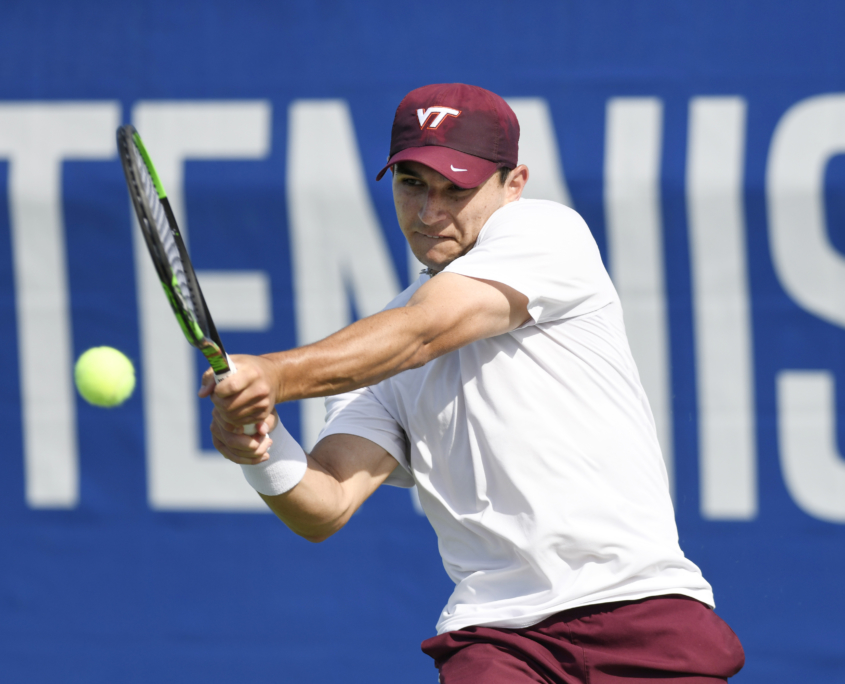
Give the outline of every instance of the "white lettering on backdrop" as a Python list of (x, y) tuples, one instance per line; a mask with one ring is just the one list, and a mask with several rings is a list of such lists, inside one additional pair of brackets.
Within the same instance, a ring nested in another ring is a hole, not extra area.
[[(0, 104), (0, 158), (9, 159), (9, 195), (21, 376), (26, 498), (32, 508), (73, 508), (78, 502), (78, 459), (71, 373), (72, 357), (61, 188), (61, 164), (64, 159), (108, 159), (114, 157), (114, 131), (121, 118), (117, 102)], [(687, 159), (687, 192), (700, 422), (701, 511), (705, 519), (751, 519), (758, 511), (749, 289), (742, 201), (746, 103), (739, 97), (691, 99)], [(350, 322), (349, 297), (363, 316), (378, 310), (400, 289), (365, 182), (348, 105), (340, 100), (293, 102), (290, 111), (287, 186), (300, 344), (319, 339)], [(663, 104), (656, 98), (611, 98), (606, 109), (605, 203), (611, 269), (625, 305), (631, 344), (652, 404), (671, 479), (672, 452), (669, 349), (660, 194)], [(828, 240), (824, 205), (824, 173), (830, 157), (845, 153), (845, 94), (814, 97), (793, 106), (776, 126), (766, 176), (770, 239), (775, 270), (786, 291), (808, 312), (845, 328), (845, 259)], [(146, 403), (150, 504), (156, 509), (265, 510), (260, 501), (222, 460), (198, 448), (193, 359), (170, 315), (136, 230), (136, 255)], [(270, 150), (270, 105), (264, 101), (141, 102), (132, 111), (150, 149), (183, 229), (187, 232), (182, 183), (184, 159), (262, 159)], [(777, 382), (781, 462), (787, 489), (804, 512), (824, 520), (845, 522), (845, 461), (836, 449), (833, 377), (828, 371), (782, 371)], [(259, 271), (200, 273), (220, 329), (267, 330), (272, 324), (270, 275)], [(531, 195), (570, 203), (547, 102), (538, 98), (512, 99), (523, 126), (523, 157), (533, 170)], [(303, 411), (304, 442), (314, 439), (324, 418), (321, 400)], [(326, 183), (326, 167), (317, 164), (322, 146), (333, 150), (334, 183)], [(46, 408), (52, 417), (51, 431), (37, 429), (35, 417)]]
[(745, 242), (746, 234), (743, 205), (746, 103), (738, 97), (701, 97), (690, 102), (686, 189), (688, 213), (698, 393), (700, 498), (701, 515), (708, 519), (749, 520), (757, 515), (757, 487), (753, 368), (751, 341), (750, 300)]
[(62, 161), (70, 159), (108, 159), (117, 155), (114, 133), (120, 119), (120, 105), (114, 102), (3, 103), (0, 107), (0, 157), (10, 160), (8, 183), (21, 380), (26, 502), (32, 508), (73, 508), (78, 504), (79, 486), (75, 400), (72, 379), (73, 358), (62, 198)]
[[(824, 197), (825, 174), (828, 162), (836, 155), (845, 154), (845, 94), (829, 94), (806, 99), (791, 107), (782, 117), (775, 130), (769, 154), (766, 183), (769, 217), (769, 232), (774, 268), (786, 292), (807, 311), (839, 327), (845, 327), (845, 257), (833, 246), (828, 236)], [(778, 378), (778, 420), (781, 462), (786, 485), (797, 504), (808, 514), (830, 521), (845, 522), (845, 462), (836, 450), (833, 378), (828, 371), (815, 372), (783, 371)]]

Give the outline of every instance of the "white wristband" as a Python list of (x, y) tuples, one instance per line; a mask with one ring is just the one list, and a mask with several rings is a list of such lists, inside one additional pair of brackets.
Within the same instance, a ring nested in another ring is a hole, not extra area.
[(259, 493), (270, 496), (285, 493), (291, 489), (302, 480), (307, 469), (307, 456), (301, 447), (286, 430), (280, 420), (269, 434), (273, 442), (268, 451), (269, 459), (257, 465), (241, 465), (246, 481)]

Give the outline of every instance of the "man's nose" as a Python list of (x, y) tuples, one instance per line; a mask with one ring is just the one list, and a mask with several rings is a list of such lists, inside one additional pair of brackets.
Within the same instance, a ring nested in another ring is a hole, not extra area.
[(442, 199), (435, 190), (429, 189), (426, 195), (418, 216), (422, 222), (427, 225), (431, 225), (439, 220), (443, 214), (443, 206)]

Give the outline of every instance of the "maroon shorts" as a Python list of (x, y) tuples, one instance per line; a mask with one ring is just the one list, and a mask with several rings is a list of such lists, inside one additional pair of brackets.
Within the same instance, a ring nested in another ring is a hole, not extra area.
[(535, 625), (520, 629), (503, 629), (475, 626), (442, 634), (422, 642), (422, 650), (434, 659), (442, 684), (521, 684), (526, 683), (563, 684), (633, 684), (712, 684), (725, 681), (741, 669), (745, 660), (742, 646), (730, 627), (707, 606), (691, 598), (680, 596), (665, 596), (636, 601), (608, 603), (569, 610), (554, 615)]

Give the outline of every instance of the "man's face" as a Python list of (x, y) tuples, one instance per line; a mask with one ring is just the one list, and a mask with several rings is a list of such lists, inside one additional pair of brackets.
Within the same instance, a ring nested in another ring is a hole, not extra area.
[[(393, 194), (399, 225), (417, 259), (435, 272), (439, 272), (455, 259), (469, 251), (474, 245), (481, 229), (491, 215), (506, 203), (518, 199), (522, 186), (515, 190), (509, 182), (502, 186), (497, 172), (478, 187), (467, 189), (460, 188), (431, 168), (417, 162), (402, 162), (393, 167)], [(524, 168), (519, 166), (511, 175)]]

